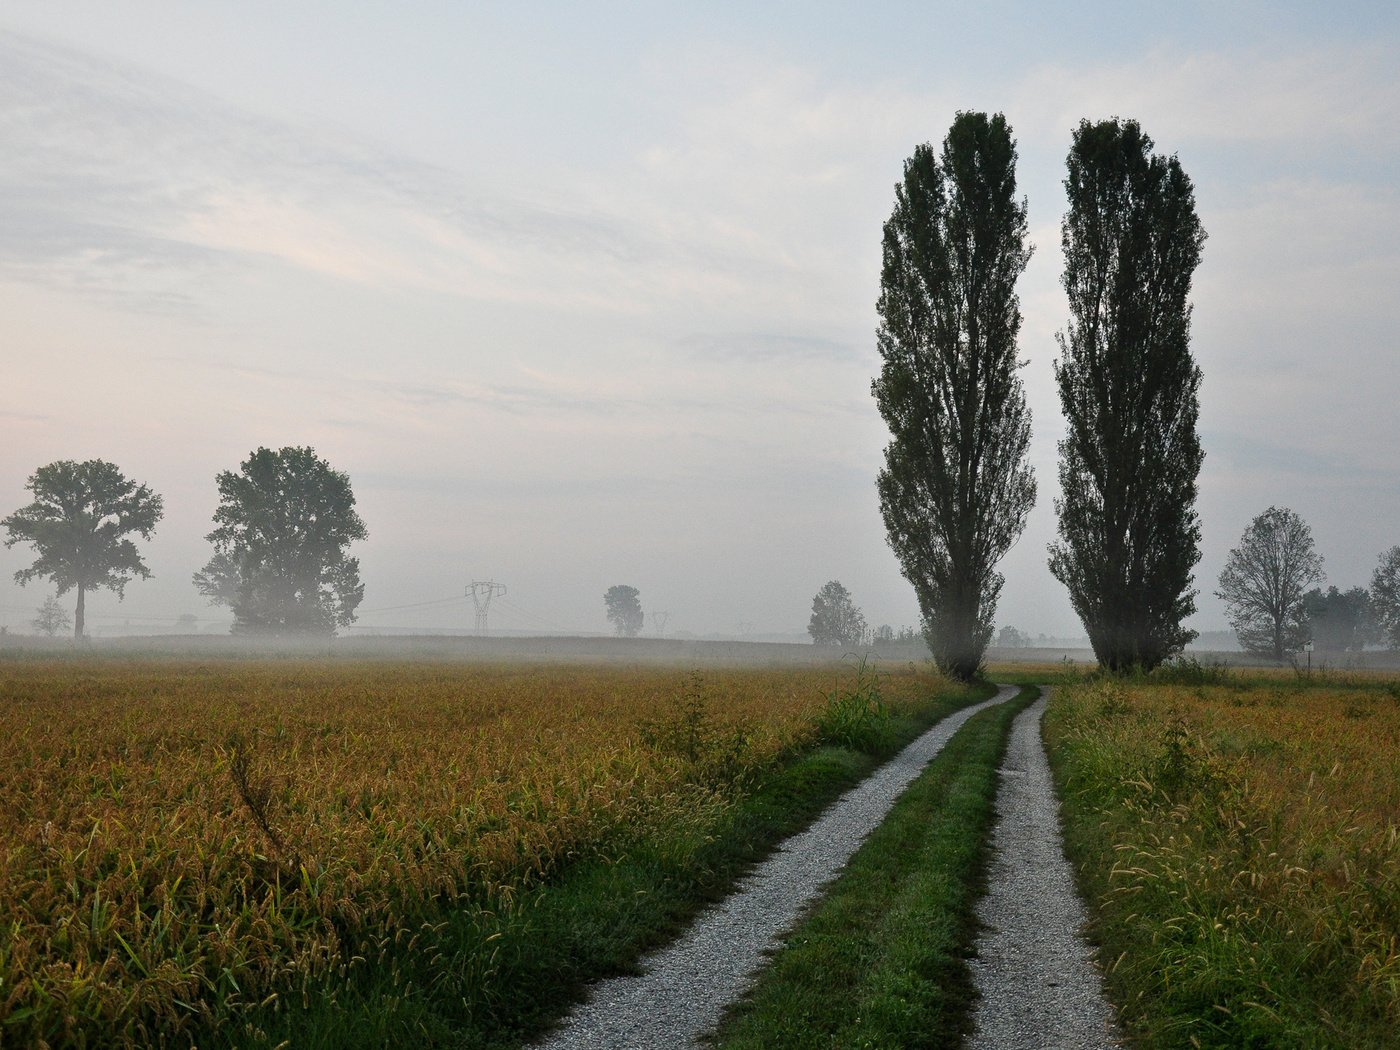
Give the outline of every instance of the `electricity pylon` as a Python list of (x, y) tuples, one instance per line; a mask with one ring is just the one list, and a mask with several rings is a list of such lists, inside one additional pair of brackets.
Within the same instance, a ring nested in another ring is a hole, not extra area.
[(669, 611), (652, 611), (651, 616), (654, 630), (656, 631), (658, 637), (664, 637), (664, 632), (670, 616)]
[(505, 595), (507, 590), (505, 585), (491, 581), (472, 581), (466, 589), (466, 594), (472, 598), (475, 606), (475, 634), (484, 635), (488, 633), (488, 613), (492, 598)]

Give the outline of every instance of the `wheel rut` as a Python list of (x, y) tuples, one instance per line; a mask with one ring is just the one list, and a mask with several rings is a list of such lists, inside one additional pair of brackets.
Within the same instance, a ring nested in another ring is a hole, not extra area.
[(976, 912), (984, 928), (971, 967), (980, 998), (970, 1047), (1000, 1050), (1035, 1050), (1107, 1048), (1121, 1045), (1091, 949), (1081, 932), (1087, 917), (1063, 849), (1057, 798), (1040, 730), (1049, 692), (1015, 718), (1001, 771), (987, 891)]

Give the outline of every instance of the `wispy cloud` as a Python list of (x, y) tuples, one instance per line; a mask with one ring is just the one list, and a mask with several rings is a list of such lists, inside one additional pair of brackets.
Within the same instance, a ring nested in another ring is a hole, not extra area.
[(812, 361), (835, 362), (853, 362), (862, 360), (862, 350), (852, 343), (830, 338), (768, 331), (724, 333), (697, 333), (675, 339), (675, 345), (685, 353), (706, 361), (766, 363)]
[[(485, 298), (629, 310), (666, 283), (667, 267), (703, 268), (713, 259), (663, 245), (619, 216), (588, 207), (537, 203), (475, 179), (401, 157), (347, 137), (252, 116), (188, 87), (11, 33), (0, 33), (0, 126), (8, 146), (0, 167), (0, 219), (9, 231), (0, 261), (14, 277), (146, 297), (153, 272), (171, 278), (170, 287), (155, 298), (198, 298), (209, 271), (277, 263), (342, 280), (384, 286), (404, 285)], [(660, 279), (646, 281), (647, 262), (656, 263)]]
[(1288, 155), (1275, 161), (1295, 172), (1301, 160), (1326, 158), (1339, 144), (1365, 144), (1393, 154), (1395, 132), (1400, 131), (1400, 84), (1393, 75), (1394, 49), (1380, 42), (1348, 43), (1321, 42), (1311, 49), (1205, 49), (1195, 52), (1159, 48), (1142, 59), (1075, 66), (1047, 64), (1029, 72), (1017, 89), (1018, 108), (1036, 115), (1035, 128), (1062, 137), (1083, 117), (1133, 116), (1171, 152), (1184, 142), (1220, 142), (1235, 148), (1252, 144), (1287, 144)]

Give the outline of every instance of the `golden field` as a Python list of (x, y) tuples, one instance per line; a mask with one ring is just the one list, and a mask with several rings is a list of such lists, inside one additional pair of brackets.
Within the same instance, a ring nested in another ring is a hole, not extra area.
[[(847, 668), (685, 671), (588, 666), (364, 662), (114, 661), (11, 660), (0, 673), (0, 1043), (176, 1042), (236, 1008), (307, 986), (329, 968), (355, 964), (347, 951), (396, 938), (446, 905), (500, 908), (571, 860), (604, 856), (687, 825), (706, 826), (753, 773), (816, 741), (814, 718)], [(893, 708), (928, 692), (928, 676), (907, 668), (881, 677), (882, 698)]]
[(1378, 676), (1214, 671), (1177, 681), (1086, 679), (1058, 687), (1047, 715), (1046, 736), (1062, 782), (1068, 841), (1097, 914), (1110, 985), (1136, 1034), (1152, 1046), (1391, 1046), (1400, 1027), (1400, 682)]

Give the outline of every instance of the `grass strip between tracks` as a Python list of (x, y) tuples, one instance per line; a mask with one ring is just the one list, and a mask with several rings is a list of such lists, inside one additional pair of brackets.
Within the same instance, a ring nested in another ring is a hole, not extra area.
[(377, 965), (350, 967), (244, 1013), (237, 1028), (220, 1032), (217, 1041), (232, 1046), (317, 1048), (412, 1046), (518, 1047), (541, 1033), (583, 995), (587, 981), (633, 971), (640, 956), (674, 936), (702, 906), (726, 895), (738, 878), (786, 838), (810, 824), (833, 800), (870, 774), (881, 763), (947, 714), (991, 695), (990, 685), (950, 690), (935, 696), (915, 714), (890, 717), (876, 745), (865, 750), (827, 746), (801, 757), (771, 774), (709, 829), (679, 828), (670, 839), (650, 842), (613, 861), (577, 864), (547, 885), (521, 896), (509, 910), (461, 909), (433, 917), (395, 943), (378, 947)]
[(995, 810), (998, 774), (1013, 717), (1039, 696), (1035, 688), (1024, 688), (1014, 700), (979, 713), (963, 726), (898, 801), (884, 822), (870, 835), (814, 912), (787, 939), (748, 997), (729, 1014), (714, 1042), (722, 1048), (917, 1047), (955, 1045), (968, 1027), (975, 994), (966, 962), (976, 938), (975, 903), (983, 882)]

